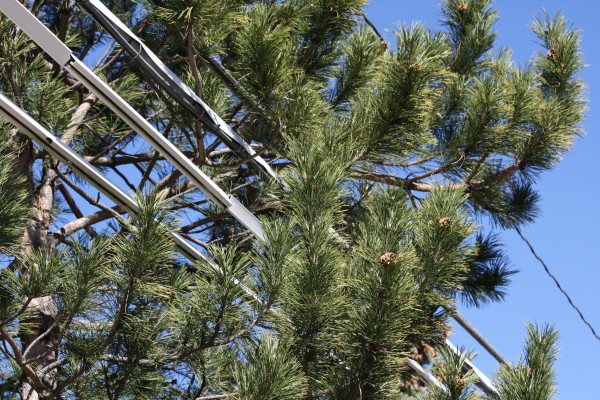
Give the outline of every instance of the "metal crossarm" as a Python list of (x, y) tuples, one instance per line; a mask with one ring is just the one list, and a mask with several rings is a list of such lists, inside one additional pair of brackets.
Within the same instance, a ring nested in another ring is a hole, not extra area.
[(166, 138), (161, 134), (123, 99), (79, 60), (73, 55), (71, 51), (23, 6), (16, 0), (1, 0), (0, 9), (34, 41), (56, 61), (95, 94), (114, 112), (147, 141), (192, 182), (214, 203), (224, 208), (235, 218), (261, 240), (266, 241), (266, 237), (262, 228), (260, 221), (235, 198), (228, 195), (206, 175)]
[[(74, 170), (77, 174), (85, 179), (94, 187), (122, 208), (134, 214), (140, 211), (134, 199), (125, 193), (96, 169), (44, 128), (34, 119), (23, 110), (0, 93), (0, 113), (6, 119), (56, 158)], [(176, 245), (179, 252), (191, 262), (203, 260), (216, 267), (216, 263), (211, 259), (199, 251), (177, 233), (171, 231), (171, 236)]]
[(500, 353), (491, 343), (487, 341), (479, 331), (459, 312), (457, 308), (444, 307), (444, 308), (458, 324), (487, 351), (493, 357), (501, 364), (510, 365), (509, 360)]
[(261, 172), (270, 178), (279, 179), (277, 175), (266, 161), (257, 155), (238, 133), (233, 130), (183, 82), (134, 34), (107, 8), (98, 0), (78, 0), (77, 3), (128, 52), (141, 69), (145, 72), (174, 100), (207, 126), (207, 128), (217, 136), (241, 159), (247, 159), (251, 158), (250, 163)]

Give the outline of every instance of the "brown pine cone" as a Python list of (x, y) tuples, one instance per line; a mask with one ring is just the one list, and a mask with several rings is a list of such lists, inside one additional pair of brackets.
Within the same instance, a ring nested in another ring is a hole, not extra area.
[(438, 221), (439, 225), (441, 228), (446, 230), (451, 228), (452, 224), (452, 222), (450, 218), (448, 217), (443, 217)]
[(396, 261), (397, 257), (396, 253), (390, 252), (385, 252), (380, 258), (380, 263), (382, 267), (386, 267)]

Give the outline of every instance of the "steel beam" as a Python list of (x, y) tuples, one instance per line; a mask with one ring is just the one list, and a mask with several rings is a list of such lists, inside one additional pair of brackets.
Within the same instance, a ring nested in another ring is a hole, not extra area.
[[(122, 190), (76, 153), (43, 127), (39, 123), (6, 97), (0, 93), (0, 114), (12, 124), (60, 161), (67, 165), (99, 191), (125, 210), (134, 214), (139, 213), (139, 207), (133, 198), (126, 194)], [(171, 236), (181, 254), (192, 262), (202, 260), (216, 267), (218, 266), (214, 261), (199, 251), (177, 233), (172, 232)]]
[(239, 158), (244, 159), (252, 158), (249, 163), (266, 176), (279, 180), (278, 176), (266, 161), (259, 156), (255, 152), (244, 140), (239, 134), (232, 129), (195, 93), (183, 82), (126, 26), (99, 0), (77, 0), (77, 4), (83, 9), (104, 29), (111, 35), (132, 58), (135, 63), (156, 82), (159, 87), (169, 94), (171, 98), (204, 124), (236, 154)]
[(225, 209), (260, 240), (266, 241), (266, 237), (262, 228), (260, 221), (235, 198), (226, 194), (223, 190), (206, 175), (166, 138), (161, 134), (123, 99), (79, 60), (74, 56), (72, 52), (21, 4), (16, 0), (1, 0), (0, 9), (4, 13), (35, 42), (64, 68), (72, 74), (92, 92), (96, 94), (108, 107), (146, 140), (203, 192), (212, 202)]

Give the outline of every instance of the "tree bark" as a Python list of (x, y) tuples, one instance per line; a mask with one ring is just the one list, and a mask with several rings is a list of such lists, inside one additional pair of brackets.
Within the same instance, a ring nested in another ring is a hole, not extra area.
[[(44, 167), (43, 176), (38, 188), (34, 191), (33, 165), (35, 158), (31, 144), (28, 140), (24, 151), (20, 154), (18, 165), (21, 173), (26, 174), (28, 183), (30, 204), (34, 210), (33, 218), (28, 221), (22, 240), (22, 249), (24, 254), (34, 250), (46, 248), (50, 250), (54, 245), (54, 239), (48, 235), (54, 198), (56, 175), (51, 168)], [(20, 336), (22, 351), (28, 355), (26, 360), (35, 360), (35, 370), (45, 367), (56, 360), (56, 350), (52, 349), (55, 330), (50, 329), (54, 323), (56, 312), (54, 301), (49, 295), (30, 300), (28, 308), (33, 311), (33, 315), (26, 322), (33, 325), (31, 332)], [(22, 399), (37, 400), (45, 397), (34, 388), (29, 380), (22, 385)], [(27, 274), (27, 269), (23, 265), (20, 273)], [(53, 376), (49, 376), (51, 384)]]
[[(28, 222), (22, 240), (22, 250), (24, 254), (36, 250), (43, 250), (52, 251), (57, 242), (54, 236), (49, 233), (58, 175), (50, 165), (44, 165), (42, 178), (37, 188), (34, 181), (33, 168), (36, 159), (35, 150), (30, 140), (23, 138), (23, 151), (19, 154), (17, 167), (20, 173), (27, 177), (30, 203), (34, 211), (32, 219)], [(50, 295), (37, 298), (31, 299), (28, 307), (33, 312), (33, 316), (27, 319), (27, 323), (33, 326), (30, 332), (20, 336), (22, 351), (26, 356), (25, 363), (31, 361), (31, 365), (37, 373), (57, 360), (56, 342), (58, 338), (59, 331), (55, 324), (57, 309), (54, 300)], [(68, 145), (76, 134), (79, 126), (97, 99), (95, 95), (89, 94), (73, 114), (62, 139), (64, 143)], [(22, 398), (28, 400), (37, 400), (51, 397), (49, 394), (56, 385), (55, 378), (55, 368), (49, 373), (45, 375), (44, 384), (48, 386), (41, 391), (28, 380), (24, 382), (21, 391)], [(27, 274), (26, 266), (22, 266), (22, 273)]]

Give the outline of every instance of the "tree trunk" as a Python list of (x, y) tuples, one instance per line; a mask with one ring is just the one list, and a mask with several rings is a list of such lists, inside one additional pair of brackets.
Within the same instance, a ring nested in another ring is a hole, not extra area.
[[(53, 170), (47, 167), (43, 167), (43, 174), (40, 184), (36, 187), (33, 174), (33, 165), (35, 161), (35, 151), (31, 141), (27, 140), (23, 150), (19, 156), (17, 165), (18, 171), (27, 177), (27, 185), (29, 193), (29, 201), (34, 211), (32, 219), (28, 221), (22, 240), (22, 249), (24, 254), (33, 250), (46, 248), (51, 249), (54, 245), (54, 239), (48, 234), (54, 197), (56, 174)], [(33, 316), (27, 319), (27, 323), (32, 324), (33, 328), (30, 332), (21, 336), (21, 344), (23, 353), (27, 355), (26, 359), (31, 363), (35, 370), (39, 370), (56, 360), (57, 355), (53, 345), (58, 331), (54, 329), (50, 329), (53, 325), (56, 312), (56, 306), (51, 296), (38, 297), (30, 300), (29, 307), (33, 312)], [(28, 400), (35, 400), (46, 398), (44, 394), (37, 392), (30, 381), (25, 381), (21, 390), (22, 398)], [(53, 387), (53, 376), (46, 375), (49, 388)], [(23, 266), (21, 273), (26, 274), (26, 270)]]

